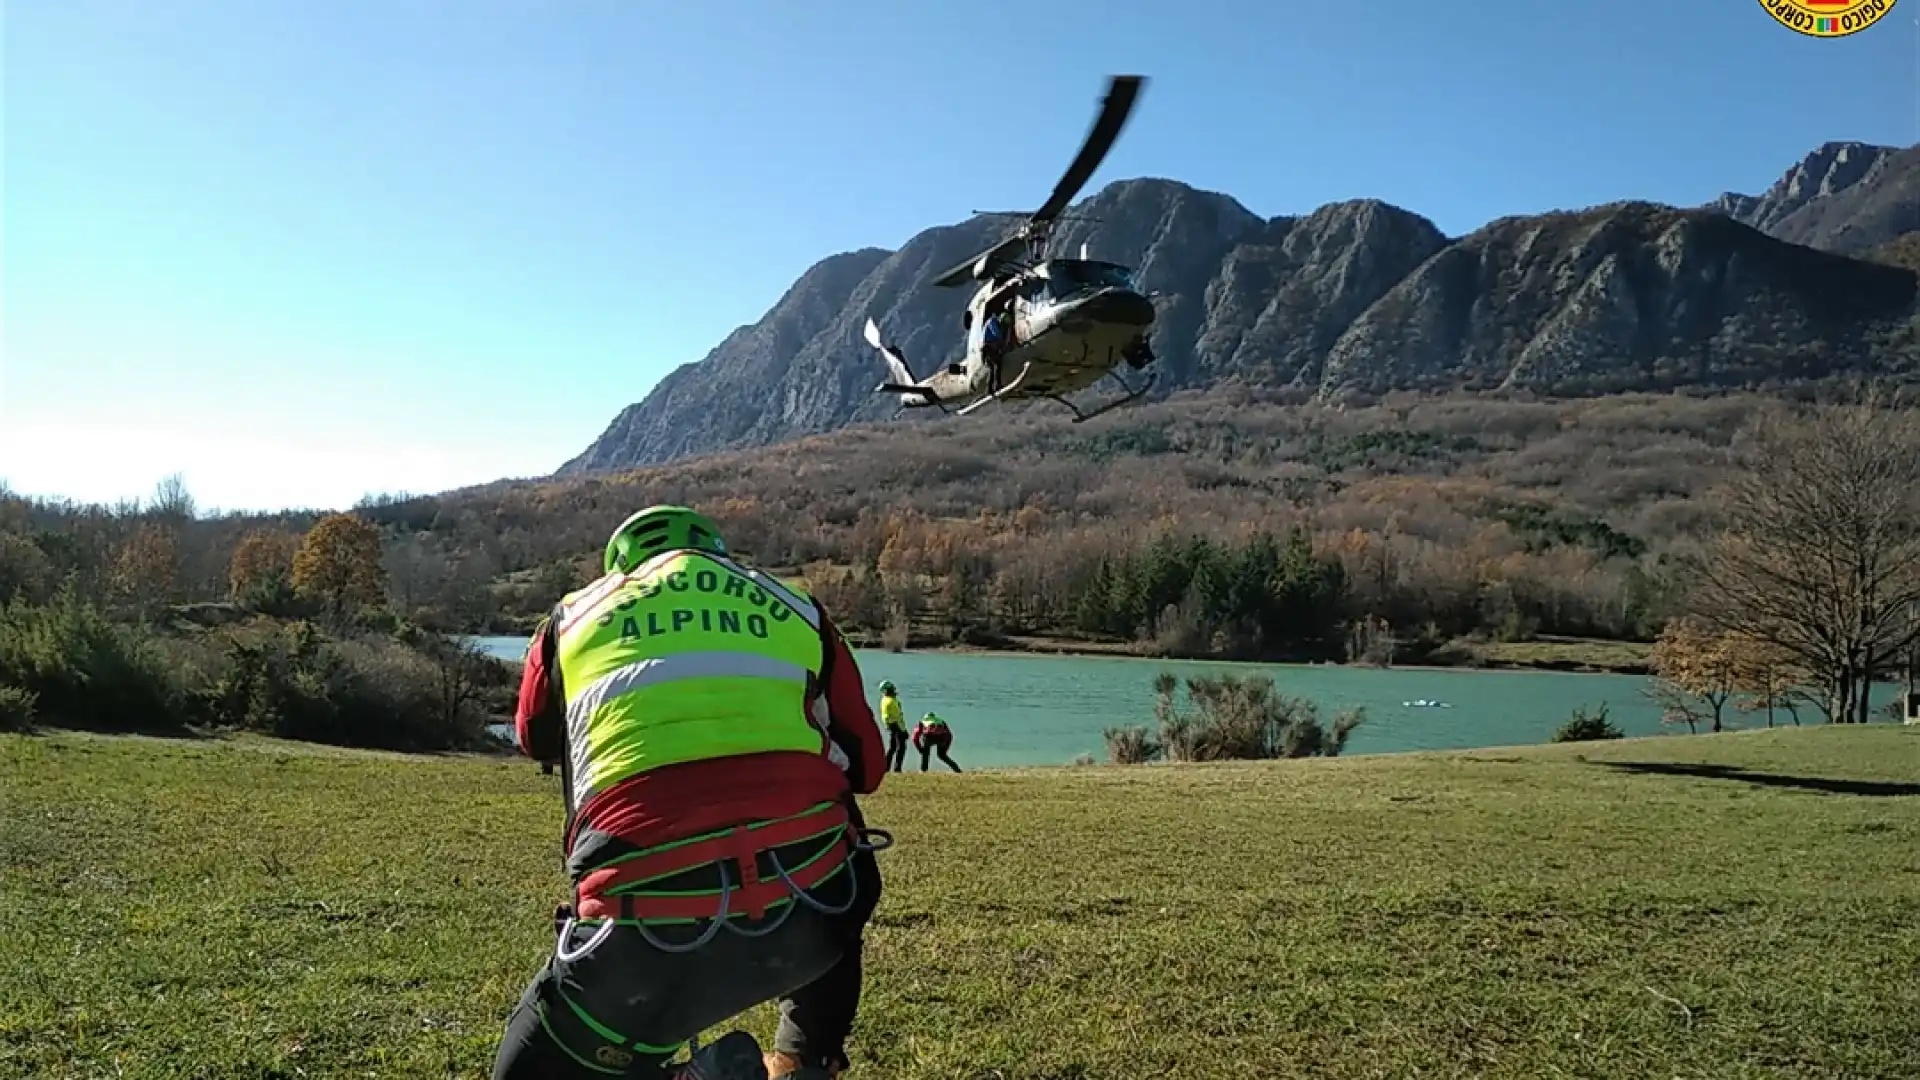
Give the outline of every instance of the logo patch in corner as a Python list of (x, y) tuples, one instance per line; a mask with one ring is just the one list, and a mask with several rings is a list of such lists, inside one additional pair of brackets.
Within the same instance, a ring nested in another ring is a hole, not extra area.
[(1894, 9), (1896, 0), (1760, 0), (1761, 6), (1781, 25), (1807, 36), (1830, 38), (1849, 36), (1859, 32), (1879, 21)]

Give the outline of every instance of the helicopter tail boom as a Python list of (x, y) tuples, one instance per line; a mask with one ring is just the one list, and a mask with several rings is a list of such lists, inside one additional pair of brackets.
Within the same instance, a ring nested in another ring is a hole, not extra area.
[(938, 397), (930, 388), (914, 384), (888, 383), (879, 384), (875, 392), (891, 393), (902, 397), (901, 405), (908, 407), (940, 405)]

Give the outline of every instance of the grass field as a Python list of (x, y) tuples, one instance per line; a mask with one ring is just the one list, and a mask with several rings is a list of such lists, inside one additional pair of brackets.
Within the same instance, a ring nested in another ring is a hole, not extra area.
[[(849, 1079), (1232, 1077), (1912, 1078), (1920, 1075), (1920, 729), (1873, 725), (1260, 765), (1062, 769), (892, 776), (867, 813), (899, 841), (881, 857), (888, 888), (870, 936), (867, 991)], [(550, 909), (560, 898), (557, 782), (522, 760), (424, 759), (256, 741), (206, 742), (67, 736), (0, 739), (0, 1077), (485, 1077), (503, 1018), (550, 945)], [(773, 1013), (762, 1006), (745, 1025), (766, 1039)]]
[(1633, 674), (1647, 672), (1651, 645), (1643, 643), (1579, 638), (1543, 638), (1521, 642), (1493, 642), (1477, 643), (1470, 647), (1482, 663), (1499, 666), (1602, 671)]

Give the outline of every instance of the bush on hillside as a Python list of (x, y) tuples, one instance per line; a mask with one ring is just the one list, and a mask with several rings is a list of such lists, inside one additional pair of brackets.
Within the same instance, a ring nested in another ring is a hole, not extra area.
[(17, 594), (0, 612), (0, 727), (19, 731), (33, 724), (118, 732), (159, 732), (209, 726), (347, 746), (419, 751), (483, 746), (486, 726), (493, 716), (512, 708), (514, 672), (469, 645), (395, 623), (386, 633), (364, 632), (343, 640), (329, 639), (311, 621), (256, 618), (229, 626), (230, 619), (177, 619), (172, 629), (116, 622), (68, 585), (43, 605)]
[(1553, 742), (1594, 741), (1623, 738), (1625, 734), (1612, 724), (1607, 715), (1608, 707), (1603, 701), (1596, 712), (1589, 713), (1585, 707), (1576, 707), (1569, 719), (1556, 731), (1552, 738)]
[(59, 575), (54, 563), (30, 536), (8, 531), (0, 531), (0, 605), (19, 597), (38, 602), (47, 600), (58, 583)]
[(0, 685), (0, 731), (24, 732), (32, 730), (37, 708), (37, 694), (16, 686)]
[(1181, 681), (1166, 671), (1155, 679), (1157, 738), (1144, 727), (1108, 729), (1107, 738), (1110, 757), (1119, 764), (1138, 763), (1163, 756), (1174, 762), (1188, 762), (1337, 756), (1364, 718), (1364, 709), (1342, 710), (1329, 725), (1321, 720), (1317, 705), (1309, 700), (1277, 693), (1269, 676), (1207, 676), (1186, 678), (1189, 707), (1181, 711), (1174, 698)]
[(480, 746), (488, 719), (484, 690), (509, 678), (508, 670), (467, 645), (422, 638), (413, 644), (395, 637), (367, 634), (339, 641), (325, 639), (311, 622), (260, 625), (230, 635), (223, 672), (202, 691), (201, 700), (208, 721), (214, 725), (315, 742), (391, 750), (432, 750)]
[(183, 728), (188, 718), (179, 683), (164, 653), (156, 647), (152, 632), (113, 622), (97, 607), (79, 598), (70, 584), (61, 588), (48, 604), (35, 604), (18, 595), (0, 610), (0, 684), (33, 695), (35, 716), (50, 724), (101, 731), (162, 731)]
[(1163, 752), (1163, 746), (1145, 725), (1134, 725), (1126, 727), (1109, 727), (1103, 733), (1110, 761), (1119, 765), (1142, 764), (1156, 759)]

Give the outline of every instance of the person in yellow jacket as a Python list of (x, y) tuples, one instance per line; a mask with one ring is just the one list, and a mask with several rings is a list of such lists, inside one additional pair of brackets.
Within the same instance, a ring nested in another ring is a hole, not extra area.
[(881, 697), (881, 717), (888, 734), (887, 761), (892, 771), (902, 773), (908, 745), (908, 730), (904, 717), (904, 710), (895, 685), (891, 680), (883, 680), (879, 686)]
[[(644, 1080), (833, 1080), (842, 1070), (863, 984), (863, 935), (883, 889), (874, 852), (885, 846), (884, 830), (868, 830), (855, 797), (876, 792), (885, 774), (883, 747), (855, 657), (818, 601), (731, 555), (712, 520), (685, 506), (653, 506), (628, 517), (606, 543), (603, 578), (562, 598), (538, 630), (524, 662), (515, 735), (527, 756), (559, 764), (567, 813), (562, 848), (574, 898), (555, 913), (555, 944), (510, 1017), (498, 1047), (492, 1080), (625, 1077)], [(693, 1052), (691, 1037), (768, 999), (778, 1001), (781, 1015), (771, 1055), (748, 1032), (732, 1031)], [(671, 1064), (681, 1045), (690, 1049), (688, 1062)]]

